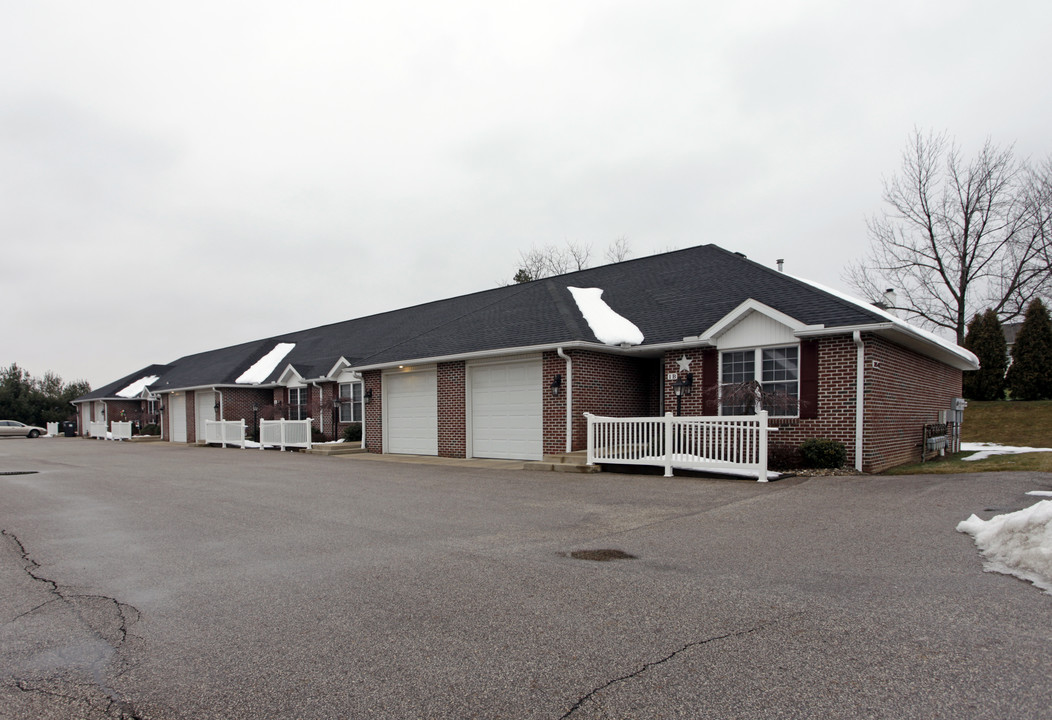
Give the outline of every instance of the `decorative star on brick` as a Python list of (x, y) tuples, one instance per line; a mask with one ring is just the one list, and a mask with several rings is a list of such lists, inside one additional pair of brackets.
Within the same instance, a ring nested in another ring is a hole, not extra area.
[(677, 361), (680, 372), (689, 372), (691, 360), (684, 355)]

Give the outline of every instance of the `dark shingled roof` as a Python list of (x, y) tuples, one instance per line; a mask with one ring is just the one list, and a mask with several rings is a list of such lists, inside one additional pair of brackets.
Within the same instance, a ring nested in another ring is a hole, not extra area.
[(290, 363), (305, 379), (326, 375), (342, 356), (359, 368), (497, 350), (579, 342), (598, 343), (567, 287), (601, 287), (605, 303), (638, 326), (645, 338), (643, 346), (677, 342), (705, 331), (750, 297), (809, 325), (823, 324), (828, 328), (857, 326), (886, 322), (886, 317), (714, 245), (705, 245), (447, 299), (187, 356), (164, 366), (153, 366), (80, 398), (106, 397), (147, 373), (162, 376), (151, 387), (152, 391), (230, 384), (279, 342), (296, 343), (263, 384), (272, 383)]

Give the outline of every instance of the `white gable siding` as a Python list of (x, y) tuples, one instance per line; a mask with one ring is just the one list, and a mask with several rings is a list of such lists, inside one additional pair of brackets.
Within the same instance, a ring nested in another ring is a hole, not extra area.
[(798, 342), (791, 328), (758, 312), (752, 312), (720, 336), (717, 340), (717, 347), (721, 349), (728, 348), (757, 347), (776, 345), (794, 344)]

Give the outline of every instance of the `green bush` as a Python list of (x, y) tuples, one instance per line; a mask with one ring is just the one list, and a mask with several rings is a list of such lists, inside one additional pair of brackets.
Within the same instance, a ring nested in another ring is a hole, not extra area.
[(836, 469), (845, 465), (847, 457), (847, 452), (843, 443), (827, 439), (817, 438), (811, 438), (800, 445), (800, 454), (806, 468), (825, 468)]
[(159, 436), (161, 432), (160, 426), (156, 424), (147, 424), (142, 427), (139, 434), (149, 436)]
[(359, 442), (362, 438), (362, 426), (360, 422), (353, 422), (346, 427), (343, 434), (345, 441), (350, 442)]

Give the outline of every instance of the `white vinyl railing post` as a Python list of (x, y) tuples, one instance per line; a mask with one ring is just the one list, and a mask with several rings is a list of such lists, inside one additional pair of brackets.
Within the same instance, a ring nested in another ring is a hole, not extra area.
[(587, 425), (586, 456), (586, 465), (594, 465), (595, 457), (594, 439), (595, 427), (593, 414), (586, 412), (584, 414)]
[(759, 463), (758, 482), (767, 482), (768, 448), (768, 412), (764, 410), (760, 412), (758, 417), (759, 453), (758, 461)]
[(672, 468), (672, 456), (674, 448), (673, 442), (674, 432), (674, 415), (670, 412), (665, 413), (664, 432), (664, 477), (673, 477)]

